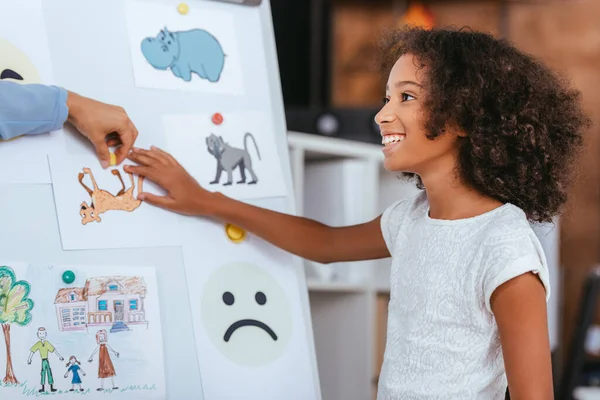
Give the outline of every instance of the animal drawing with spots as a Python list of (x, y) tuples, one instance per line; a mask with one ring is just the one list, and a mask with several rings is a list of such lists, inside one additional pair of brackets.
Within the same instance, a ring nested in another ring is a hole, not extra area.
[[(109, 192), (99, 188), (90, 169), (84, 167), (83, 173), (79, 173), (79, 182), (91, 197), (91, 203), (89, 206), (85, 201), (81, 203), (80, 214), (83, 226), (92, 221), (101, 222), (100, 214), (109, 211), (115, 211), (117, 210), (131, 212), (140, 206), (141, 201), (135, 198), (133, 194), (134, 188), (134, 180), (131, 173), (128, 174), (132, 185), (126, 190), (119, 170), (115, 169), (111, 171), (113, 175), (117, 176), (121, 183), (122, 189), (118, 192), (116, 196)], [(93, 190), (89, 189), (83, 182), (85, 174), (89, 174), (91, 180), (93, 185)], [(138, 175), (138, 195), (142, 190), (142, 183), (144, 178)]]

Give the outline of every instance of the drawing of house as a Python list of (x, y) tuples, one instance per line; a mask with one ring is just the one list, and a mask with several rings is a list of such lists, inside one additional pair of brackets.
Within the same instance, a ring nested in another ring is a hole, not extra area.
[(63, 288), (59, 289), (55, 298), (55, 304), (59, 329), (63, 331), (85, 330), (92, 326), (110, 326), (110, 332), (129, 330), (129, 325), (147, 325), (148, 323), (145, 318), (144, 301), (147, 289), (144, 279), (140, 277), (110, 276), (112, 277), (96, 277), (87, 279), (84, 288)]

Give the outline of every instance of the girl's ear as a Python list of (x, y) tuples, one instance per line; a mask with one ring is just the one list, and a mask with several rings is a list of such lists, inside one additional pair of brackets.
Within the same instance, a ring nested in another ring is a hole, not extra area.
[(467, 132), (466, 132), (456, 125), (458, 124), (450, 123), (449, 123), (445, 125), (446, 126), (442, 129), (442, 133), (449, 133), (461, 138), (465, 138), (468, 136)]

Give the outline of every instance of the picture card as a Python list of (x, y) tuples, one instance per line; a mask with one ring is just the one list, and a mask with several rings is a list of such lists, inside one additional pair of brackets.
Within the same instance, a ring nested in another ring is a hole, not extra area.
[[(14, 2), (10, 1), (0, 2), (0, 81), (8, 81), (20, 84), (37, 84), (54, 85), (54, 78), (46, 29), (41, 0), (23, 0)], [(27, 184), (50, 183), (50, 176), (47, 161), (47, 154), (62, 145), (62, 129), (56, 131), (32, 135), (24, 135), (8, 140), (0, 140), (0, 184), (16, 184), (23, 183)]]
[(139, 87), (173, 90), (196, 91), (234, 95), (244, 95), (244, 89), (242, 68), (244, 63), (240, 56), (236, 36), (237, 28), (233, 16), (229, 13), (204, 6), (199, 2), (192, 2), (182, 5), (142, 1), (128, 1), (126, 10), (131, 54), (135, 84)]
[(6, 298), (5, 306), (0, 314), (4, 345), (0, 347), (0, 376), (4, 377), (0, 382), (0, 397), (16, 399), (49, 395), (70, 399), (75, 394), (94, 399), (166, 399), (163, 352), (159, 299), (154, 267), (105, 266), (35, 265), (25, 262), (11, 263), (0, 263), (0, 298)]
[[(306, 329), (307, 322), (303, 310), (300, 286), (293, 260), (293, 256), (248, 233), (240, 234), (240, 227), (210, 221), (187, 219), (181, 223), (185, 236), (183, 251), (187, 282), (193, 282), (194, 290), (188, 290), (203, 389), (205, 398), (286, 399), (298, 399), (309, 400), (318, 398), (311, 363), (310, 338)], [(211, 237), (211, 241), (198, 241), (193, 239), (200, 236)]]
[(119, 166), (102, 169), (95, 154), (76, 155), (63, 153), (49, 156), (54, 196), (63, 250), (147, 247), (179, 245), (178, 215), (138, 200), (137, 196), (142, 191), (164, 196), (164, 191), (154, 183), (140, 176), (135, 176), (124, 171), (123, 166), (126, 162)]
[(220, 192), (230, 197), (241, 199), (250, 199), (285, 196), (287, 192), (280, 159), (271, 122), (265, 114), (256, 112), (218, 113), (211, 114), (197, 114), (165, 115), (163, 119), (167, 140), (168, 150), (195, 179), (207, 190)]

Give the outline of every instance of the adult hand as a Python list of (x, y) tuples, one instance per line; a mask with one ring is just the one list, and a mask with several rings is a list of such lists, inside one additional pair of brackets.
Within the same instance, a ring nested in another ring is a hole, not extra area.
[(72, 92), (68, 92), (67, 103), (69, 111), (68, 121), (95, 146), (96, 152), (103, 168), (107, 168), (110, 164), (110, 154), (109, 147), (120, 146), (115, 152), (117, 166), (123, 161), (133, 146), (138, 135), (138, 131), (123, 108), (84, 97)]
[(206, 213), (214, 194), (202, 188), (194, 178), (168, 153), (153, 146), (150, 150), (134, 148), (127, 158), (140, 165), (125, 165), (124, 170), (129, 173), (140, 175), (156, 183), (168, 192), (166, 196), (159, 196), (144, 192), (138, 195), (138, 199), (159, 207), (187, 215), (201, 215)]

